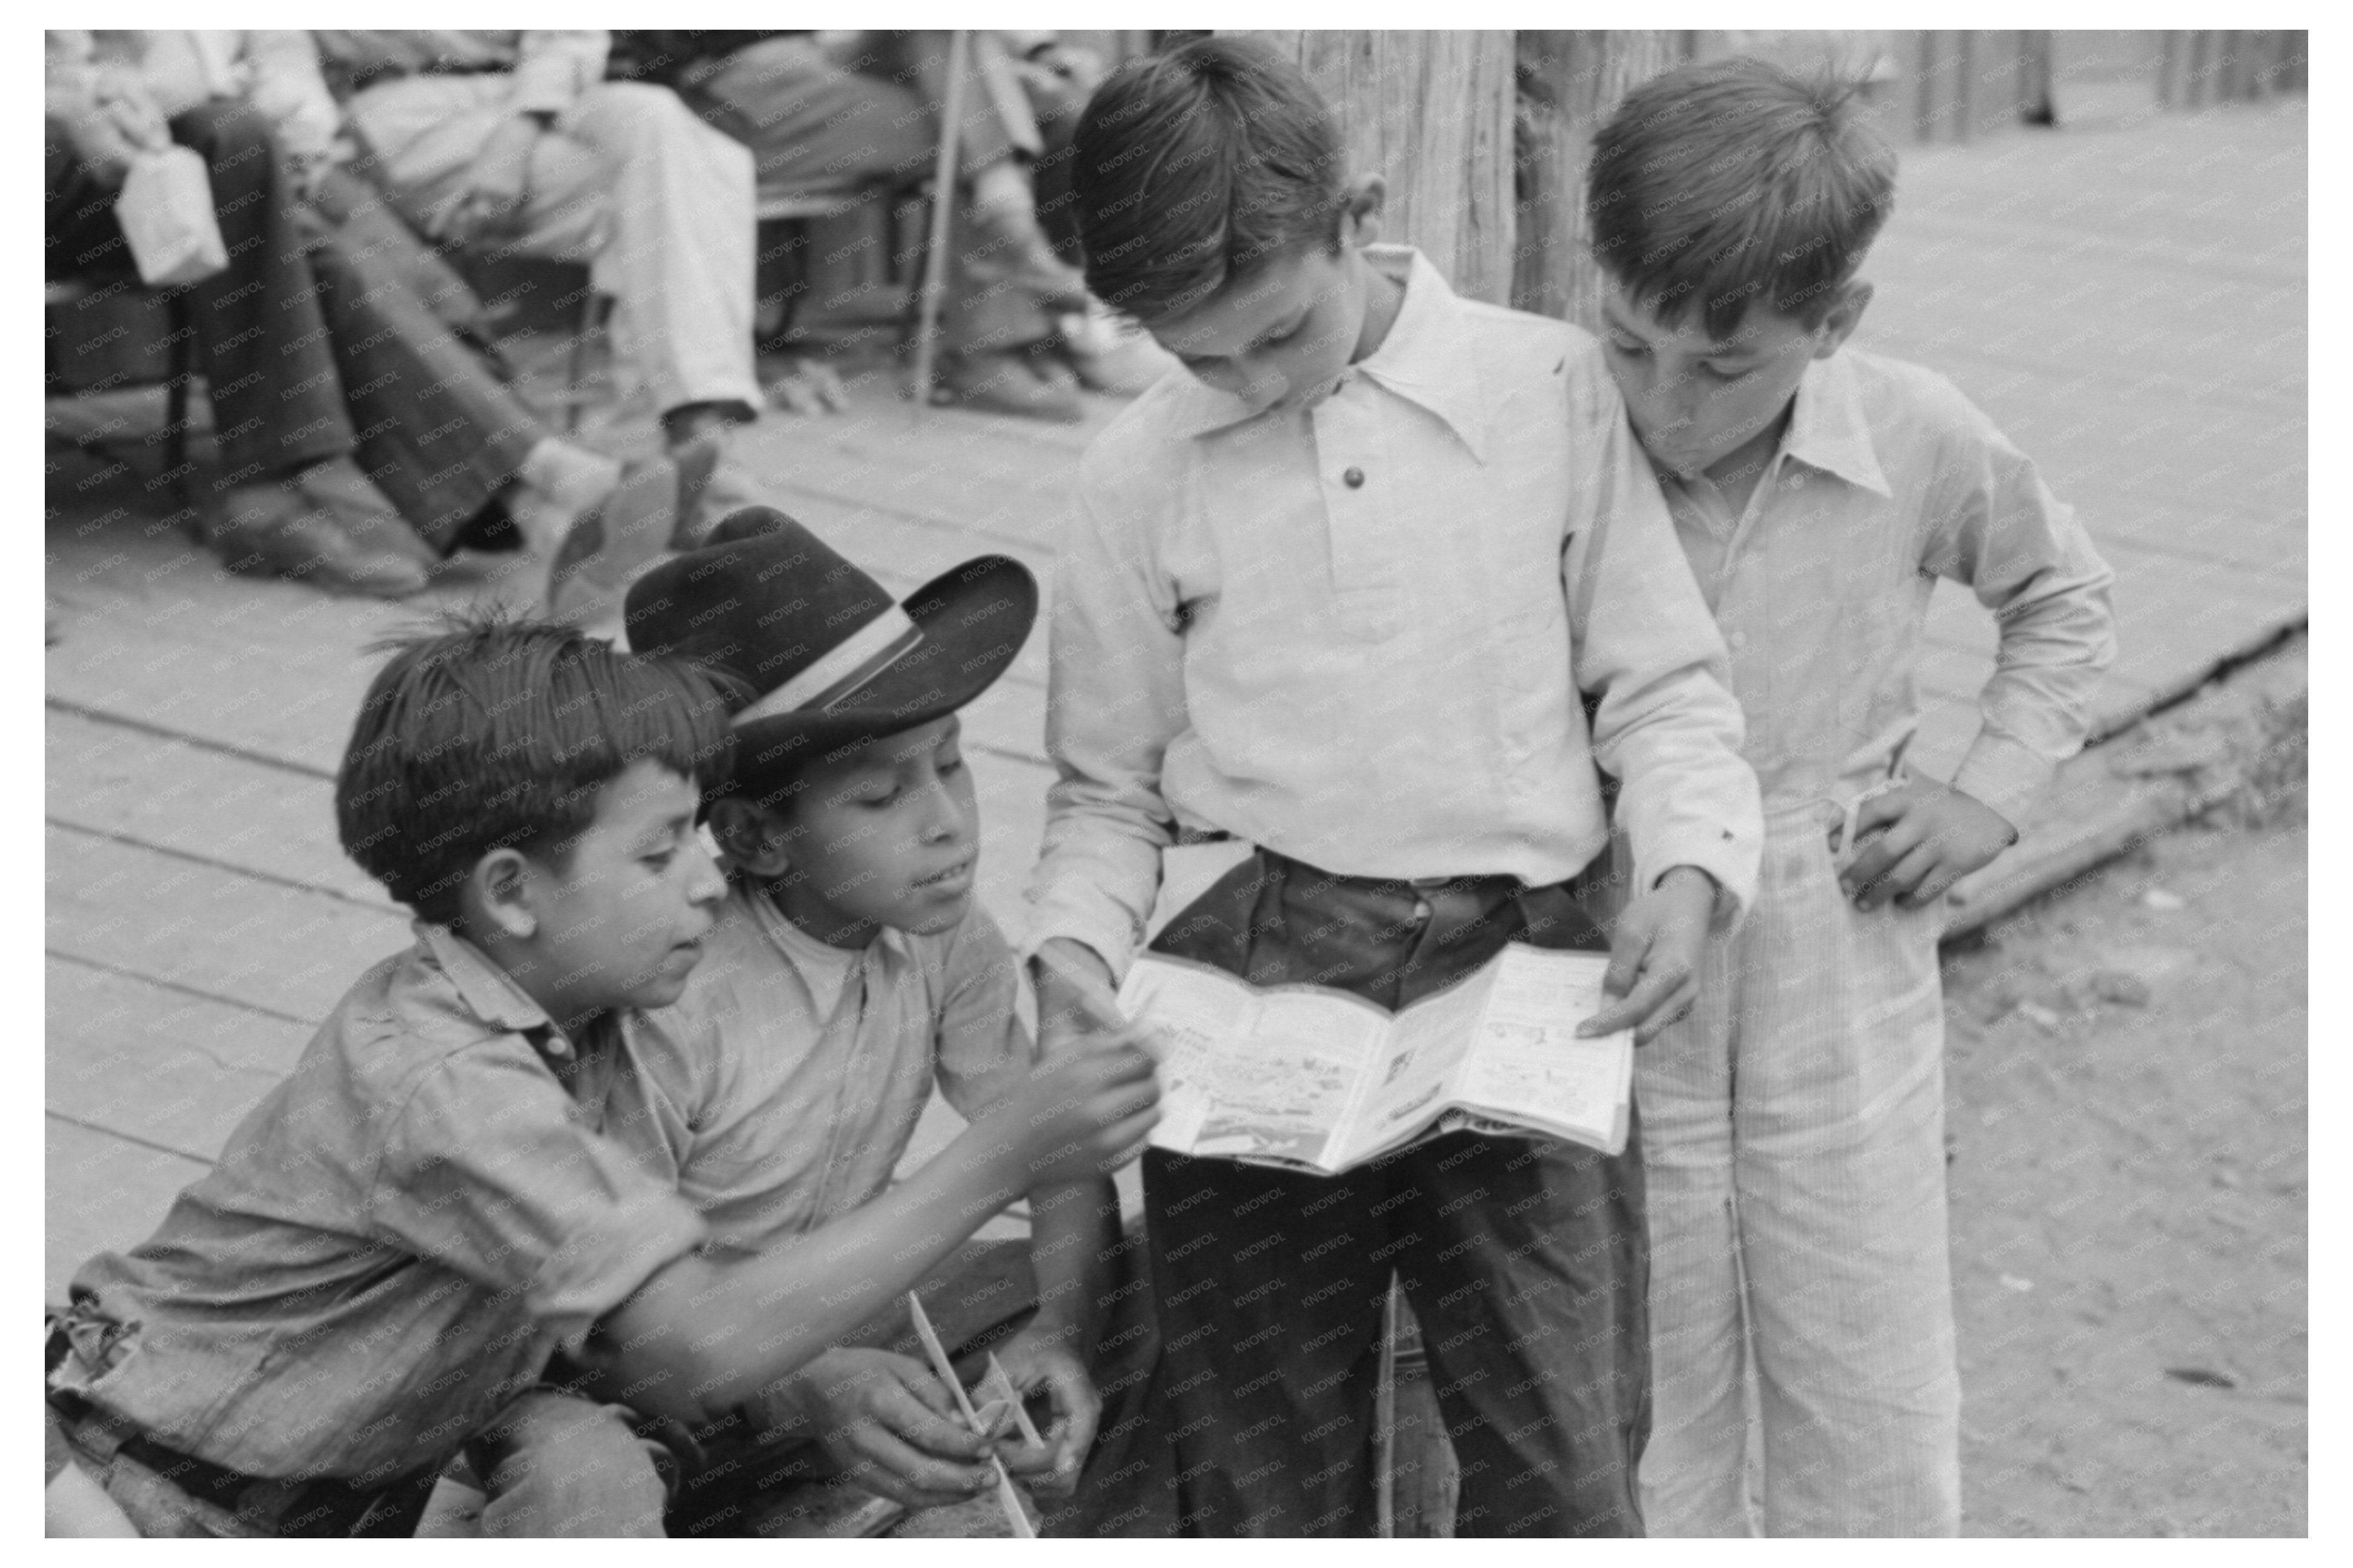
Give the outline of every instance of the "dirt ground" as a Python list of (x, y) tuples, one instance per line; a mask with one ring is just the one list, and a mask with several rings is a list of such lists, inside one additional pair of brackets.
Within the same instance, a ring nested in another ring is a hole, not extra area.
[(1952, 1238), (1962, 1373), (1965, 1531), (1980, 1536), (2298, 1536), (2306, 1531), (2306, 837), (2300, 790), (2261, 810), (2241, 810), (2168, 836), (1993, 927), (1975, 948), (1947, 954)]

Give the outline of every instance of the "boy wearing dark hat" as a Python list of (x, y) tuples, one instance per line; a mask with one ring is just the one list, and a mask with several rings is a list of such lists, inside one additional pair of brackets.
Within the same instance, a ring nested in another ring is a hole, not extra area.
[[(894, 1298), (1040, 1173), (1093, 1174), (1149, 1130), (1150, 1060), (1090, 1056), (1037, 1075), (909, 1181), (827, 1232), (751, 1255), (720, 1246), (677, 1181), (705, 1110), (678, 1095), (652, 1012), (676, 1000), (699, 960), (725, 885), (694, 832), (700, 784), (723, 768), (728, 738), (717, 696), (694, 673), (554, 627), (484, 620), (406, 642), (372, 683), (336, 785), (344, 848), (417, 914), (416, 943), (361, 976), (279, 1086), (241, 1122), (215, 1169), (182, 1193), (150, 1241), (85, 1263), (47, 1342), (47, 1410), (67, 1453), (143, 1535), (409, 1534), (438, 1475), (462, 1448), (491, 1494), (486, 1534), (659, 1534), (667, 1487), (633, 1424), (702, 1433), (748, 1409), (757, 1420), (769, 1390)], [(559, 1354), (626, 1410), (543, 1385)]]
[[(692, 1097), (711, 1107), (681, 1172), (681, 1187), (722, 1244), (756, 1250), (828, 1224), (880, 1195), (906, 1149), (935, 1082), (960, 1114), (978, 1118), (1029, 1072), (1036, 1052), (1015, 1011), (1018, 967), (1003, 936), (972, 897), (979, 834), (973, 781), (960, 753), (958, 710), (990, 686), (1017, 656), (1037, 614), (1036, 583), (1018, 563), (995, 556), (964, 563), (898, 604), (872, 578), (782, 514), (754, 508), (725, 520), (706, 547), (666, 562), (631, 587), (626, 616), (633, 647), (695, 660), (730, 696), (738, 766), (706, 818), (729, 863), (732, 886), (693, 984), (662, 1020), (677, 1052), (668, 1068), (702, 1082)], [(843, 1347), (818, 1358), (776, 1393), (771, 1414), (803, 1430), (863, 1485), (916, 1507), (956, 1499), (990, 1482), (922, 1362), (878, 1350)], [(1044, 1446), (1007, 1455), (1008, 1466), (1047, 1493), (1069, 1490), (1091, 1446), (1100, 1402), (1084, 1369), (1117, 1209), (1107, 1179), (1036, 1188), (1030, 1194), (1039, 1313), (997, 1353), (1019, 1389), (1045, 1391), (1056, 1414)]]

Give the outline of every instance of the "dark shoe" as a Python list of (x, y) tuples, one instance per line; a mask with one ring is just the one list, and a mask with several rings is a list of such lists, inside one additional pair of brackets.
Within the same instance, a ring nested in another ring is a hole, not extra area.
[(427, 570), (407, 556), (365, 547), (344, 534), (322, 513), (296, 505), (279, 485), (239, 488), (268, 489), (282, 504), (282, 510), (264, 498), (249, 498), (240, 505), (236, 491), (223, 505), (223, 520), (211, 530), (210, 545), (228, 571), (244, 575), (274, 576), (302, 581), (332, 592), (353, 593), (385, 599), (405, 598), (427, 587)]
[(1083, 400), (1066, 367), (1059, 367), (1061, 376), (1045, 372), (1024, 356), (1008, 353), (955, 355), (943, 362), (933, 395), (934, 403), (1061, 422), (1076, 422), (1085, 418)]
[(442, 556), (414, 530), (376, 487), (348, 457), (316, 462), (294, 474), (289, 483), (297, 502), (325, 515), (352, 543), (373, 554), (405, 556), (429, 572), (441, 563)]

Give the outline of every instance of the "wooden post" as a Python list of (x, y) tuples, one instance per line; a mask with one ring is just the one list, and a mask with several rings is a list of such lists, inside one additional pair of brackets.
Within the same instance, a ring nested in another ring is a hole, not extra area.
[(1244, 31), (1293, 59), (1325, 96), (1340, 120), (1355, 172), (1382, 174), (1388, 185), (1383, 234), (1421, 249), (1461, 294), (1502, 304), (1511, 296), (1514, 239), (1513, 34), (1502, 31)]
[(1522, 31), (1517, 34), (1516, 61), (1525, 143), (1521, 175), (1522, 196), (1510, 302), (1519, 308), (1597, 328), (1600, 281), (1589, 252), (1582, 189), (1593, 132), (1630, 88), (1687, 58), (1692, 40), (1683, 33), (1661, 30)]
[(929, 238), (920, 291), (913, 396), (919, 408), (930, 406), (933, 392), (940, 317), (946, 284), (947, 248), (957, 196), (955, 175), (970, 45), (970, 30), (955, 29), (952, 34), (936, 160)]

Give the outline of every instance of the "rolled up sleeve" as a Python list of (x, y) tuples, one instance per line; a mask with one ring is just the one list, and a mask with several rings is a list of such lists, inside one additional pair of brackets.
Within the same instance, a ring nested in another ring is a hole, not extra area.
[(705, 1236), (704, 1224), (676, 1189), (579, 1121), (568, 1099), (520, 1037), (510, 1037), (443, 1062), (419, 1084), (390, 1130), (370, 1195), (371, 1219), (402, 1248), (441, 1264), (477, 1284), (512, 1294), (568, 1350), (577, 1351), (589, 1330), (664, 1266), (694, 1248)]
[(1027, 1075), (1035, 1058), (1035, 1044), (1017, 1011), (1018, 985), (1015, 955), (991, 917), (976, 906), (956, 931), (946, 956), (935, 1061), (936, 1078), (944, 1098), (969, 1122), (992, 1108)]
[(1575, 671), (1580, 688), (1599, 699), (1592, 738), (1596, 761), (1620, 782), (1617, 813), (1634, 858), (1632, 892), (1645, 891), (1674, 865), (1695, 865), (1718, 883), (1717, 924), (1735, 925), (1754, 897), (1763, 836), (1757, 778), (1741, 755), (1744, 716), (1728, 686), (1728, 659), (1722, 638), (1690, 571), (1648, 462), (1641, 456), (1614, 391), (1599, 388), (1585, 415), (1598, 453), (1563, 559)]
[[(1152, 568), (1141, 524), (1119, 488), (1090, 482), (1082, 467), (1080, 516), (1067, 533), (1055, 567), (1046, 744), (1060, 778), (1050, 789), (1043, 853), (1029, 890), (1033, 911), (1026, 955), (1054, 938), (1072, 938), (1092, 949), (1121, 977), (1139, 945), (1159, 886), (1161, 853), (1174, 842), (1174, 818), (1160, 789), (1162, 762), (1185, 724), (1184, 652), (1174, 590)], [(1119, 463), (1118, 455), (1090, 452), (1087, 468)]]

